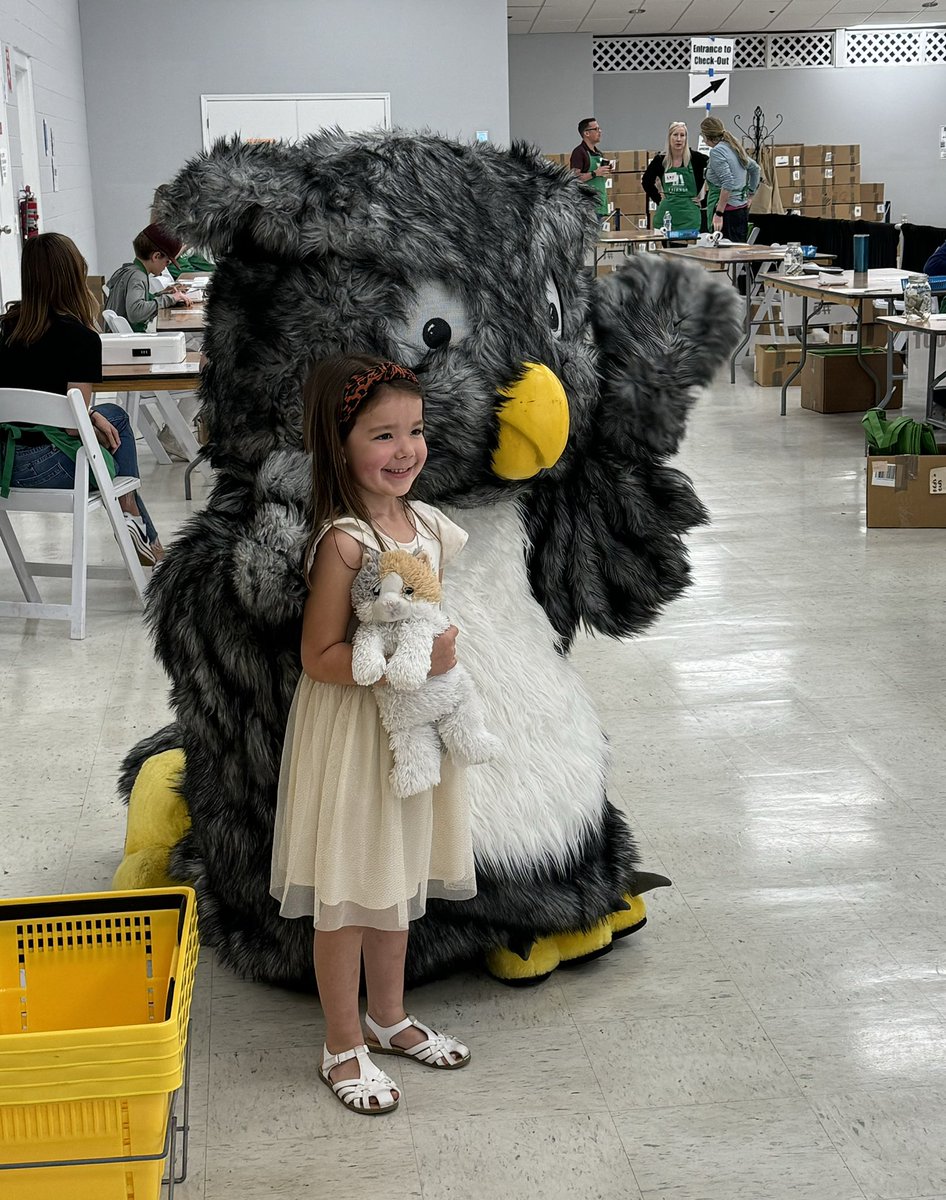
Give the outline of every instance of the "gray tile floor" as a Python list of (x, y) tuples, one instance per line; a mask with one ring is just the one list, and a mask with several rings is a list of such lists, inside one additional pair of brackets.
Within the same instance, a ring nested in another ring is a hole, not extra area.
[[(792, 407), (786, 420), (777, 416), (777, 396), (741, 378), (735, 388), (721, 381), (698, 406), (681, 460), (713, 512), (714, 524), (691, 539), (697, 584), (645, 637), (632, 643), (582, 640), (574, 654), (597, 697), (614, 744), (613, 796), (628, 810), (649, 867), (668, 872), (676, 885), (652, 898), (649, 926), (599, 962), (528, 991), (507, 990), (484, 977), (457, 977), (413, 994), (410, 1007), (468, 1039), (476, 1060), (469, 1070), (447, 1077), (389, 1059), (406, 1096), (397, 1115), (371, 1123), (346, 1114), (315, 1078), (321, 1019), (314, 1002), (241, 982), (203, 955), (194, 1014), (194, 1135), (191, 1173), (180, 1200), (257, 1200), (317, 1196), (439, 1200), (520, 1197), (673, 1200), (942, 1200), (946, 1195), (946, 894), (942, 807), (944, 584), (944, 533), (865, 531), (862, 446), (857, 418), (820, 416)], [(63, 625), (0, 621), (2, 891), (9, 895), (106, 887), (120, 855), (124, 820), (112, 786), (121, 752), (166, 717), (165, 682), (120, 585), (93, 583), (88, 640), (72, 644)], [(153, 516), (167, 534), (187, 516), (179, 468), (159, 468), (146, 457), (143, 472)], [(32, 545), (65, 546), (65, 531), (51, 519), (27, 522)], [(16, 586), (4, 562), (0, 592), (13, 596)], [(110, 555), (108, 534), (99, 528), (99, 550)]]

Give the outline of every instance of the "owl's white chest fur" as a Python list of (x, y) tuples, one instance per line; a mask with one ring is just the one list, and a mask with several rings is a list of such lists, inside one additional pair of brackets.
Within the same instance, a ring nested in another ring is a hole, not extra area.
[(550, 860), (561, 863), (575, 849), (584, 832), (600, 823), (608, 763), (607, 742), (590, 698), (578, 673), (557, 651), (554, 631), (530, 589), (525, 562), (526, 535), (516, 504), (508, 503), (471, 510), (455, 510), (450, 514), (470, 535), (465, 551), (445, 570), (443, 610), (459, 627), (458, 656), (470, 672), (484, 704), (488, 728), (503, 744), (498, 760), (469, 769), (468, 783), (474, 846), (479, 862), (508, 871), (527, 870)]

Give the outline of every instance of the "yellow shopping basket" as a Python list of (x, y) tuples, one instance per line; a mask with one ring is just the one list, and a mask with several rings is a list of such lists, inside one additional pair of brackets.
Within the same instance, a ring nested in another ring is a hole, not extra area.
[(171, 1101), (183, 1081), (188, 1022), (198, 954), (195, 895), (191, 888), (178, 888), (20, 899), (0, 902), (0, 1200), (157, 1200), (168, 1142)]

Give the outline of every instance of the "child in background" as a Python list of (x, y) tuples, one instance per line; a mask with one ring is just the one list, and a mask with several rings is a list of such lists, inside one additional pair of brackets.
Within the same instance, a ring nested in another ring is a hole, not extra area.
[(108, 280), (108, 307), (128, 321), (135, 332), (150, 332), (161, 308), (191, 305), (191, 301), (183, 290), (172, 286), (152, 296), (149, 289), (149, 276), (160, 276), (176, 258), (183, 248), (183, 242), (157, 224), (151, 224), (139, 233), (133, 243), (135, 258), (133, 262), (123, 264)]
[[(463, 769), (449, 757), (443, 760), (441, 784), (430, 790), (401, 800), (389, 782), (393, 758), (372, 689), (355, 685), (352, 675), (352, 584), (367, 548), (425, 550), (438, 574), (463, 549), (467, 535), (436, 509), (407, 497), (427, 458), (421, 390), (411, 370), (369, 356), (341, 356), (318, 363), (305, 386), (304, 438), (313, 472), (313, 530), (306, 561), (309, 594), (304, 612), (301, 654), (303, 670), (290, 711), (280, 776), (270, 887), (284, 917), (314, 916), (314, 966), (327, 1028), (319, 1076), (349, 1110), (368, 1115), (394, 1111), (400, 1098), (394, 1082), (372, 1062), (371, 1053), (407, 1056), (435, 1069), (457, 1069), (470, 1062), (468, 1047), (406, 1015), (404, 1008), (404, 971), (409, 922), (423, 915), (428, 895), (451, 900), (467, 900), (477, 893)], [(444, 675), (455, 665), (455, 627), (434, 641), (430, 675)], [(358, 1006), (362, 957), (366, 984), (368, 1040), (363, 1033)]]

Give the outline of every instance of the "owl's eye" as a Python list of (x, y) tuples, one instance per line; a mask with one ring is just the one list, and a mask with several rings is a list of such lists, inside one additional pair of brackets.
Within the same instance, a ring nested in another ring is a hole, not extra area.
[(380, 596), (381, 590), (380, 584), (373, 585), (372, 591), (375, 596)]
[(432, 353), (449, 353), (464, 341), (470, 333), (470, 320), (463, 301), (445, 284), (437, 280), (427, 280), (416, 288), (411, 302), (402, 319), (394, 320), (389, 324), (389, 332), (400, 356), (405, 362), (414, 365)]
[(422, 337), (426, 346), (431, 349), (438, 349), (448, 344), (452, 336), (452, 329), (449, 323), (441, 317), (435, 317), (426, 322), (422, 331)]
[(554, 338), (560, 338), (562, 334), (562, 305), (558, 289), (553, 279), (550, 276), (546, 282), (545, 297), (547, 320), (549, 329)]
[(410, 586), (406, 586), (403, 590), (403, 594), (406, 596), (413, 596), (415, 589)]

